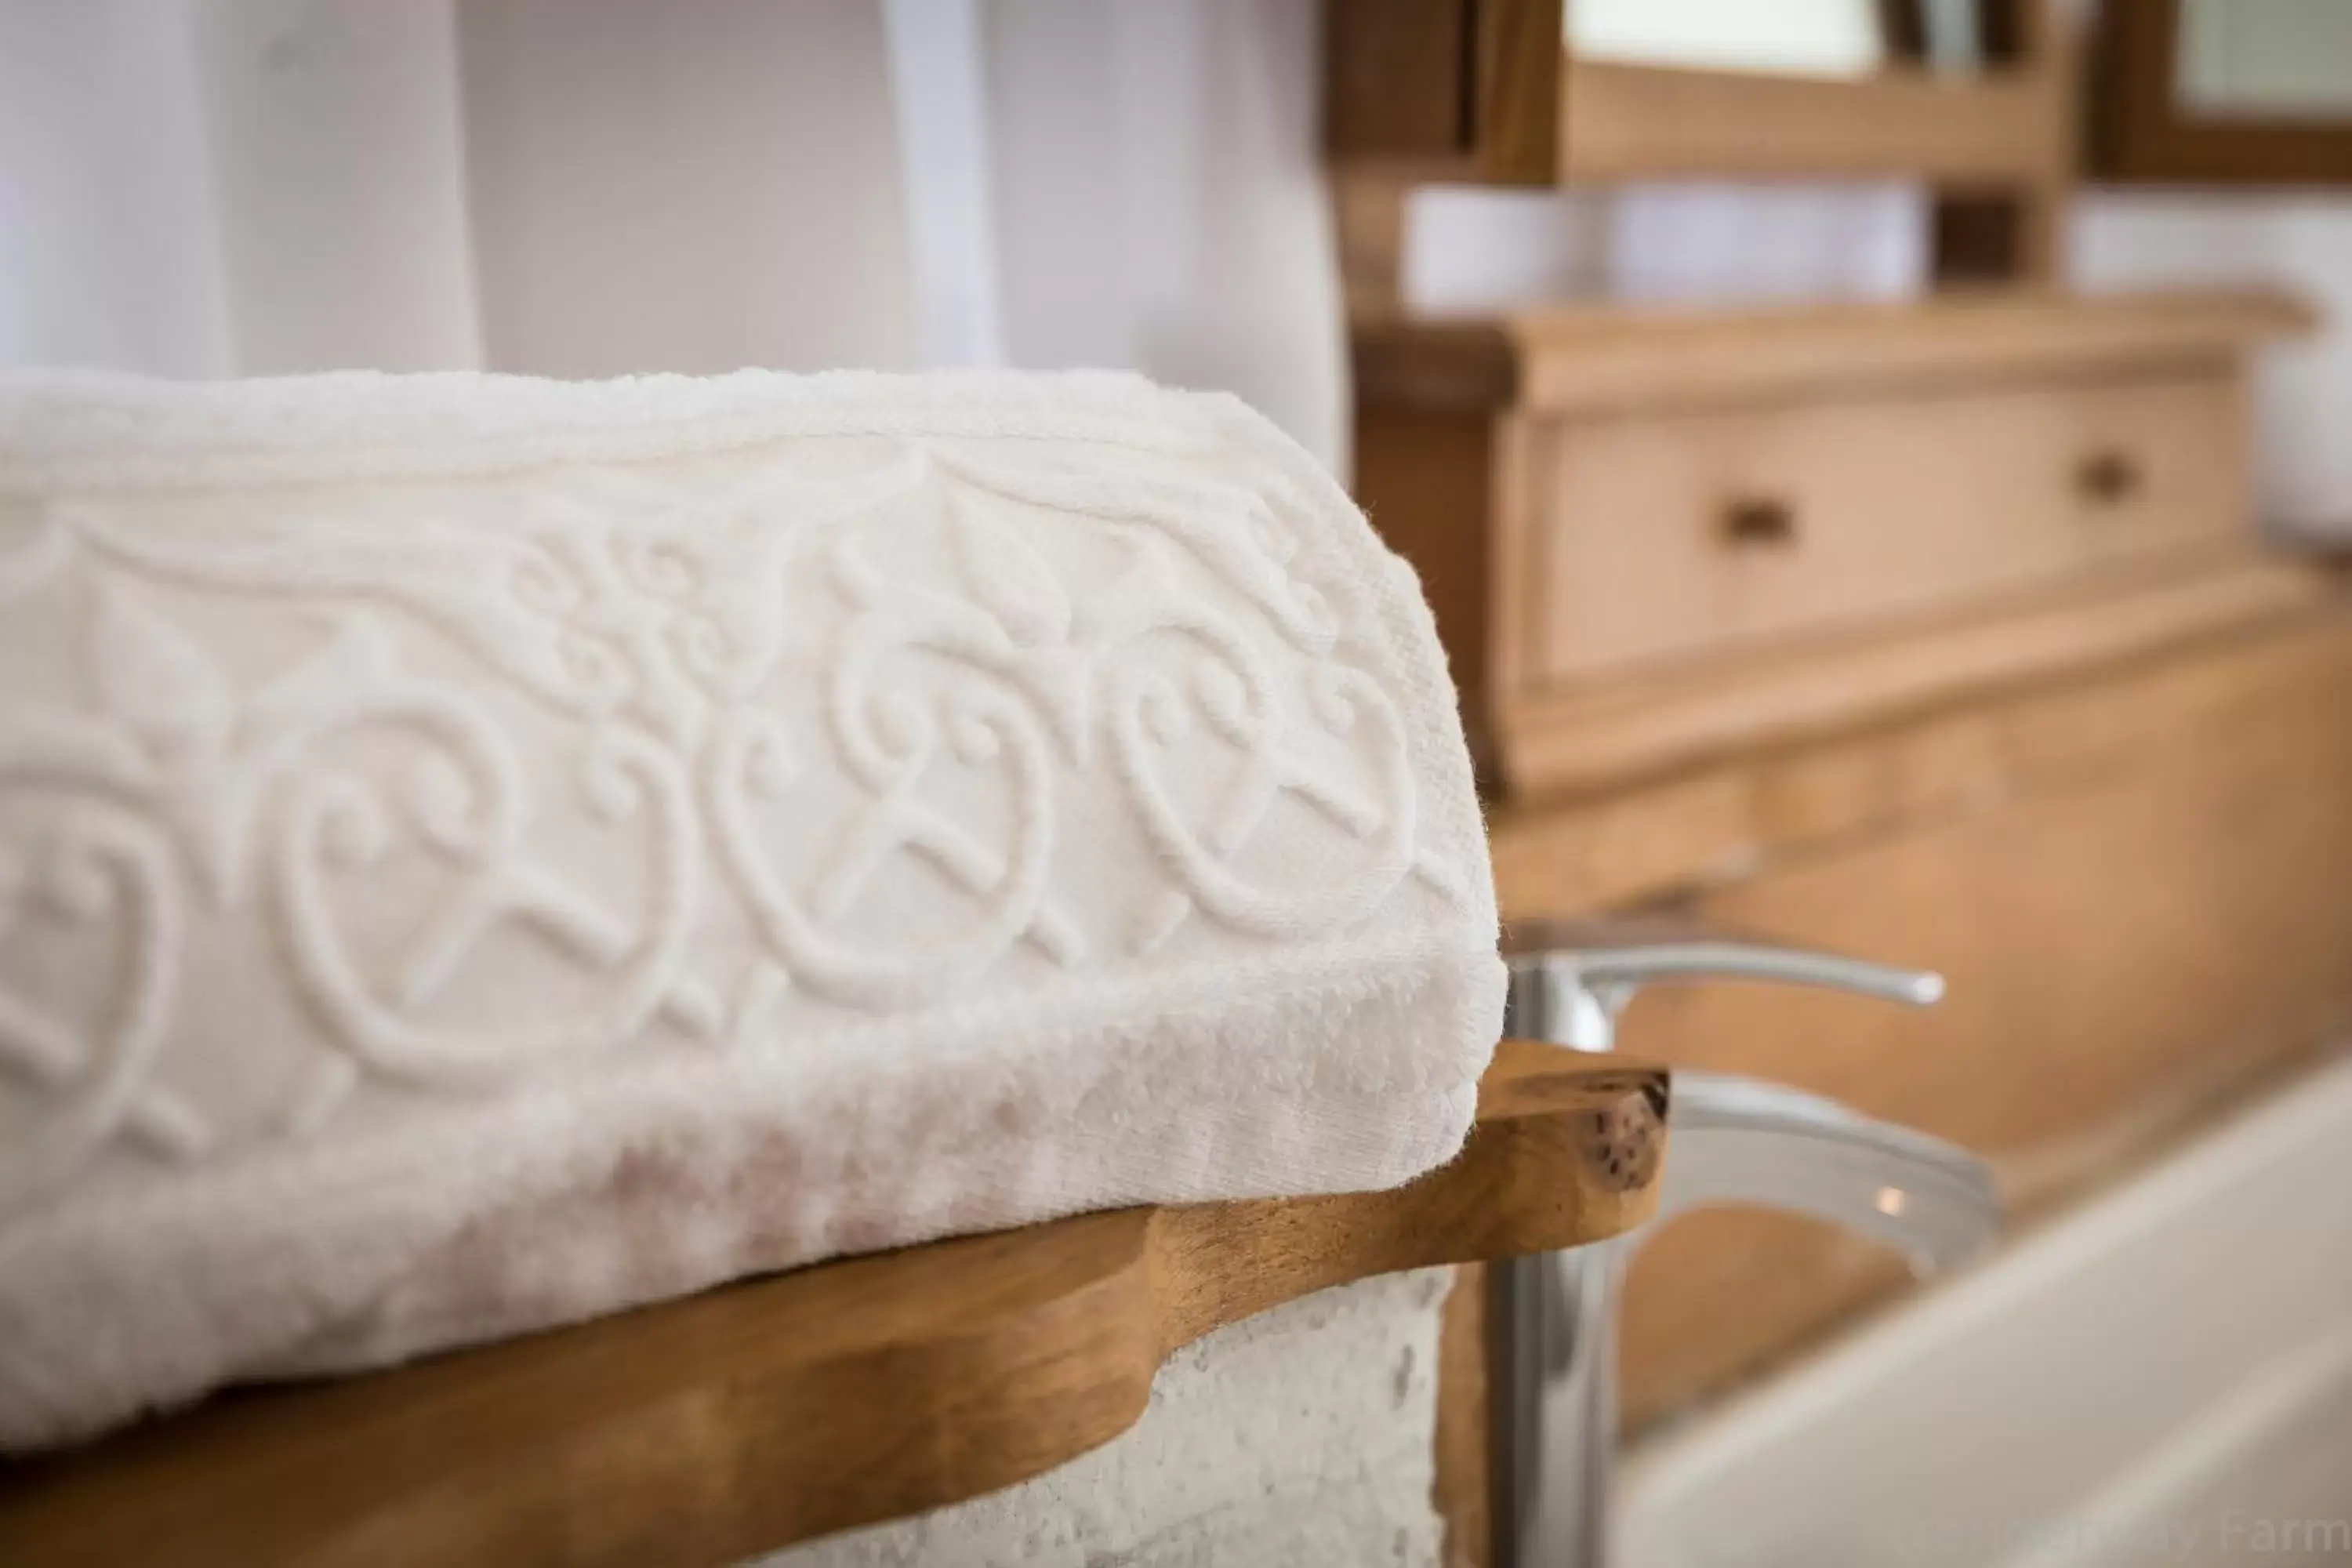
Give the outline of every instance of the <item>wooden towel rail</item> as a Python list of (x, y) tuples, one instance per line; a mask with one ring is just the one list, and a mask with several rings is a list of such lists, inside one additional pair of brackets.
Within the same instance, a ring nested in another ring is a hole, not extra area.
[(1112, 1438), (1136, 1422), (1163, 1358), (1204, 1332), (1313, 1290), (1383, 1272), (1585, 1245), (1636, 1226), (1654, 1206), (1667, 1098), (1665, 1073), (1507, 1041), (1483, 1082), (1475, 1129), (1458, 1160), (1403, 1188), (1380, 1193), (1122, 1210), (815, 1266), (624, 1315), (344, 1380), (236, 1392), (80, 1450), (0, 1467), (0, 1561), (7, 1563), (324, 1564), (722, 1563), (831, 1531), (956, 1501), (1032, 1477)]

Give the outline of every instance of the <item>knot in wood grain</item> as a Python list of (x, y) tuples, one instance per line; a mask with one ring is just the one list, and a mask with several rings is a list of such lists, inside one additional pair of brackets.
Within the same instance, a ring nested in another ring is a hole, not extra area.
[(1627, 1192), (1647, 1187), (1654, 1182), (1664, 1148), (1667, 1106), (1664, 1081), (1655, 1075), (1627, 1074), (1621, 1092), (1585, 1117), (1588, 1154), (1612, 1191)]

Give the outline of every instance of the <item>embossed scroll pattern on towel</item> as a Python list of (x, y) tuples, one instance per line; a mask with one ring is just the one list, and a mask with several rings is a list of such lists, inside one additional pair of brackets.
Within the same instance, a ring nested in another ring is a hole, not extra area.
[[(104, 1147), (173, 1162), (320, 1129), (368, 1082), (430, 1092), (485, 1089), (656, 1031), (721, 1048), (762, 1038), (785, 994), (866, 1014), (940, 1003), (1021, 961), (1076, 973), (1157, 951), (1196, 921), (1240, 942), (1302, 942), (1361, 924), (1408, 881), (1458, 908), (1467, 875), (1418, 836), (1407, 719), (1320, 589), (1294, 571), (1293, 521), (1256, 492), (1137, 459), (1117, 476), (968, 441), (898, 439), (685, 466), (584, 466), (526, 482), (240, 492), (216, 502), (131, 493), (0, 504), (0, 626), (52, 626), (63, 668), (0, 698), (0, 952), (27, 941), (58, 958), (0, 968), (0, 1215), (69, 1178)], [(310, 1033), (265, 1123), (225, 1127), (157, 1070), (175, 1048), (193, 923), (250, 919), (259, 959), (246, 984), (282, 984)], [(1067, 780), (1107, 776), (1160, 875), (1119, 911), (1084, 909), (1056, 879)], [(578, 981), (513, 1018), (451, 1022), (448, 1003), (498, 931), (524, 933)], [(914, 940), (858, 929), (856, 906), (909, 861), (920, 865), (953, 922)], [(1344, 849), (1309, 858), (1318, 877), (1258, 875), (1246, 849), (1276, 808), (1304, 808)], [(417, 904), (414, 919), (352, 934), (373, 879)], [(728, 974), (701, 939), (721, 905), (751, 936)], [(822, 853), (782, 864), (778, 822), (818, 820)], [(957, 809), (947, 777), (981, 781), (994, 815)], [(558, 807), (579, 817), (563, 853), (538, 829)], [(584, 876), (586, 834), (625, 878)], [(947, 542), (911, 570), (910, 529)]]

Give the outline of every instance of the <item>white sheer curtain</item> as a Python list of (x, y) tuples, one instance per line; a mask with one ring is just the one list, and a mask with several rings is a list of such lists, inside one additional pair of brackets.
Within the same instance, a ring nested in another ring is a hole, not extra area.
[(1345, 472), (1347, 430), (1345, 341), (1337, 272), (1321, 184), (1316, 97), (1319, 66), (1316, 0), (990, 0), (984, 12), (1007, 352), (1015, 363), (1130, 365), (1170, 384), (1235, 390), (1337, 469)]
[[(1166, 381), (1239, 391), (1336, 465), (1345, 459), (1342, 336), (1314, 144), (1315, 0), (0, 0), (0, 363), (99, 365), (193, 377), (338, 368), (481, 368), (562, 375), (980, 362), (1138, 368)], [(969, 188), (975, 169), (987, 196), (972, 222)]]
[(86, 4), (0, 5), (0, 363), (114, 364), (188, 376), (224, 374), (235, 364), (208, 147), (191, 129), (202, 122), (190, 7), (133, 0), (90, 0)]
[(347, 363), (408, 368), (475, 363), (480, 350), (471, 285), (449, 5), (438, 0), (388, 5), (347, 0), (15, 0), (0, 6), (0, 358), (9, 363), (100, 364), (182, 375), (253, 374)]
[[(96, 364), (191, 377), (350, 367), (477, 367), (553, 374), (987, 363), (1131, 367), (1169, 382), (1238, 391), (1339, 469), (1347, 462), (1343, 334), (1315, 150), (1316, 0), (0, 0), (0, 364)], [(1559, 198), (1437, 190), (1420, 196), (1409, 262), (1413, 293), (1433, 307), (1486, 310), (1560, 294), (1694, 300), (1908, 293), (1923, 273), (1921, 199), (1915, 191), (1681, 188)], [(2352, 204), (2332, 195), (2084, 195), (2074, 249), (2086, 283), (2284, 278), (2352, 315)], [(2340, 327), (2282, 357), (2264, 383), (2265, 499), (2281, 521), (2352, 532), (2352, 337)]]

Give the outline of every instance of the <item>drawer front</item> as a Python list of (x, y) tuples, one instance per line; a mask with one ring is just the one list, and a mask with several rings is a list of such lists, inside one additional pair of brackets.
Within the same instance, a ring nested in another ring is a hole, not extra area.
[(1538, 683), (1733, 648), (1744, 643), (1864, 625), (1902, 615), (1959, 606), (2006, 591), (2057, 584), (2243, 528), (2247, 481), (2241, 382), (2219, 372), (2206, 375), (1572, 420), (1537, 429), (1527, 458), (1525, 578), (1499, 588), (1523, 594), (1519, 673)]

